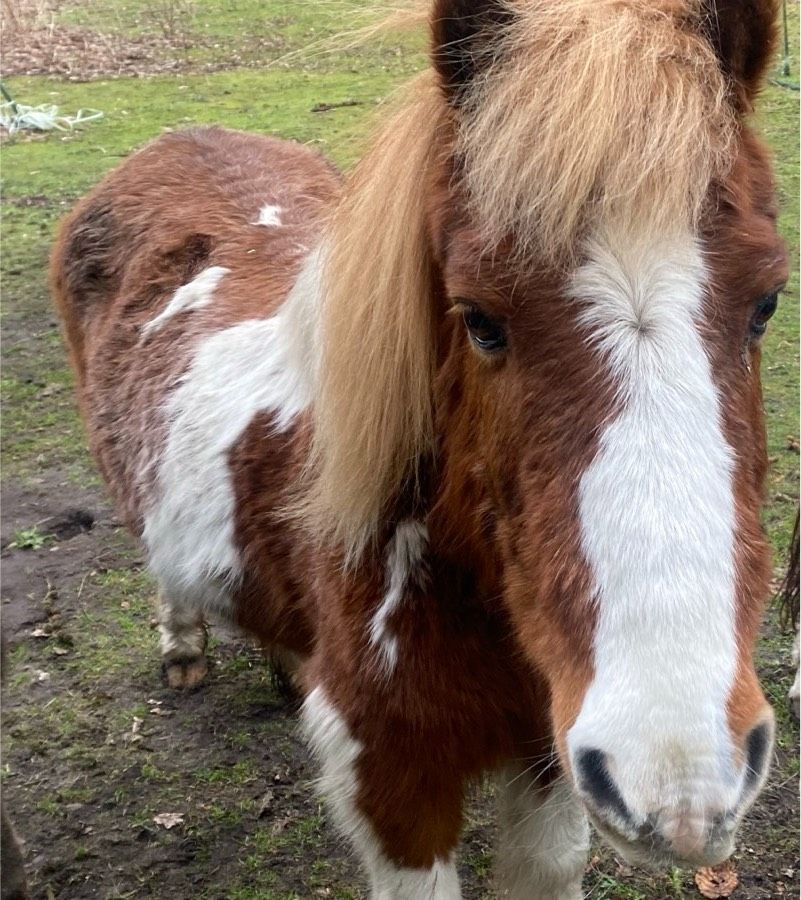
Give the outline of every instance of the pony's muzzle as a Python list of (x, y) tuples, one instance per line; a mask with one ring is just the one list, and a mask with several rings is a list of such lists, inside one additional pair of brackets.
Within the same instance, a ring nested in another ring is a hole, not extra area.
[[(600, 749), (580, 748), (573, 757), (573, 769), (579, 793), (595, 826), (623, 856), (633, 863), (651, 866), (678, 865), (692, 866), (713, 865), (726, 859), (734, 849), (734, 837), (740, 821), (756, 797), (767, 775), (773, 738), (773, 719), (771, 713), (749, 731), (743, 743), (742, 761), (737, 777), (721, 780), (720, 784), (707, 780), (694, 791), (678, 781), (671, 790), (677, 802), (664, 802), (643, 811), (614, 777), (610, 757)], [(732, 793), (732, 780), (737, 784)]]

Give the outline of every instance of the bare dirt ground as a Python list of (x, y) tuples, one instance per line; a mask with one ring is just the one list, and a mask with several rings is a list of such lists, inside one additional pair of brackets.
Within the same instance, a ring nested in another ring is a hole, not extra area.
[(3, 50), (3, 71), (5, 75), (57, 75), (72, 81), (87, 81), (106, 76), (139, 76), (185, 72), (210, 72), (249, 65), (257, 65), (259, 60), (282, 49), (282, 42), (274, 38), (254, 37), (244, 46), (238, 41), (236, 52), (223, 53), (218, 41), (210, 42), (194, 37), (190, 39), (179, 35), (155, 36), (137, 36), (106, 33), (83, 27), (63, 26), (43, 27), (27, 31), (22, 41), (14, 31), (7, 36)]
[[(188, 0), (153, 0), (123, 28), (115, 27), (113, 21), (100, 28), (61, 21), (59, 14), (62, 0), (4, 0), (0, 10), (0, 26), (2, 30), (2, 75), (44, 75), (61, 77), (71, 81), (83, 82), (111, 76), (142, 76), (188, 72), (212, 72), (233, 68), (262, 65), (288, 48), (279, 32), (207, 37), (196, 27), (196, 5)], [(87, 6), (98, 5), (97, 0), (88, 0)]]

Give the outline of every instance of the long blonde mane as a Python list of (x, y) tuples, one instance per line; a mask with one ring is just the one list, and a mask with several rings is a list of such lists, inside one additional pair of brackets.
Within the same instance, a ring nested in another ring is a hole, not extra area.
[(702, 36), (700, 0), (533, 0), (511, 3), (511, 24), (487, 41), (480, 72), (453, 113), (432, 70), (415, 79), (401, 108), (386, 122), (369, 152), (350, 178), (326, 235), (322, 321), (322, 354), (305, 513), (316, 530), (344, 546), (350, 559), (356, 558), (375, 533), (400, 485), (414, 482), (418, 459), (433, 449), (432, 386), (434, 359), (432, 276), (427, 218), (430, 175), (455, 148), (463, 159), (463, 181), (473, 218), (490, 247), (512, 234), (522, 263), (549, 262), (572, 253), (587, 222), (610, 214), (669, 228), (697, 222), (712, 180), (727, 172), (736, 142), (737, 121), (729, 101), (729, 89), (712, 48)]
[(315, 529), (345, 545), (349, 557), (356, 557), (376, 530), (389, 498), (405, 480), (414, 485), (420, 455), (431, 450), (432, 422), (431, 396), (434, 344), (432, 329), (431, 262), (426, 223), (426, 185), (443, 149), (442, 125), (447, 113), (432, 72), (417, 77), (399, 109), (383, 126), (367, 156), (355, 168), (326, 234), (323, 277), (322, 350), (310, 465), (313, 479), (304, 505)]

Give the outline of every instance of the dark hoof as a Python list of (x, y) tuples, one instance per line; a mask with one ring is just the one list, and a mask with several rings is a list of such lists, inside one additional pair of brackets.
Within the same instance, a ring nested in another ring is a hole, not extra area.
[(204, 680), (208, 670), (206, 660), (204, 656), (189, 658), (176, 658), (163, 661), (163, 670), (167, 684), (171, 688), (177, 690), (186, 690), (195, 688), (201, 685)]

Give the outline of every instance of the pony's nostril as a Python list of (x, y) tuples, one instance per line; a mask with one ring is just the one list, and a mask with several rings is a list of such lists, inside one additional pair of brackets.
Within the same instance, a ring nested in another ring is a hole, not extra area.
[(746, 762), (747, 766), (746, 775), (746, 784), (748, 788), (752, 788), (760, 782), (763, 777), (771, 744), (771, 729), (768, 723), (763, 722), (755, 727), (748, 733), (745, 743)]
[(631, 824), (631, 815), (608, 769), (606, 757), (602, 751), (597, 749), (580, 749), (576, 755), (576, 762), (578, 779), (581, 788), (593, 801), (599, 812), (609, 813), (613, 812), (627, 824)]

